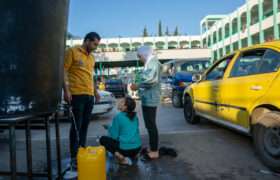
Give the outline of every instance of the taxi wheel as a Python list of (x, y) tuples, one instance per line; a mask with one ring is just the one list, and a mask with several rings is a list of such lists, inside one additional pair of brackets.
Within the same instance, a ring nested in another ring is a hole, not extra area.
[(254, 145), (259, 156), (263, 163), (269, 168), (274, 171), (279, 172), (280, 172), (280, 127), (274, 127), (268, 128), (260, 124), (258, 124), (253, 127), (253, 131)]
[(200, 120), (199, 116), (197, 116), (193, 107), (193, 104), (191, 98), (188, 96), (186, 96), (184, 102), (184, 116), (187, 123), (191, 124), (195, 124), (200, 122)]
[(181, 101), (182, 97), (181, 98), (180, 93), (177, 91), (175, 89), (172, 93), (172, 103), (175, 108), (179, 108), (182, 107), (182, 99)]

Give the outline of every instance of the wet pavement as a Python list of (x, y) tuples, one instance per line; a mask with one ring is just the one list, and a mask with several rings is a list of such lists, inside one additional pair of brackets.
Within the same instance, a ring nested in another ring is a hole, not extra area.
[[(193, 126), (186, 123), (183, 117), (183, 110), (174, 108), (169, 104), (164, 104), (159, 108), (157, 121), (160, 135), (160, 146), (166, 146), (175, 148), (178, 153), (178, 157), (174, 158), (165, 156), (155, 161), (145, 162), (138, 160), (137, 164), (130, 167), (120, 166), (116, 163), (111, 163), (111, 168), (108, 174), (108, 179), (117, 180), (213, 180), (219, 179), (238, 180), (275, 180), (280, 178), (267, 172), (267, 168), (260, 162), (254, 150), (250, 137), (242, 135), (230, 130), (222, 128), (204, 120), (198, 125)], [(37, 171), (44, 171), (46, 168), (44, 135), (44, 131), (34, 131), (32, 132), (33, 146), (33, 169)], [(96, 137), (106, 133), (101, 125), (110, 122), (115, 110), (109, 114), (94, 118), (90, 125), (88, 143), (90, 145), (96, 145)], [(0, 135), (0, 170), (7, 170), (9, 167), (8, 160), (9, 156), (8, 149), (7, 131)], [(24, 134), (23, 130), (17, 133), (17, 146), (18, 170), (26, 170)], [(64, 159), (69, 157), (68, 139), (69, 123), (61, 122), (61, 131), (62, 155)], [(142, 137), (144, 146), (147, 146), (148, 142), (146, 131), (142, 119), (140, 107), (138, 107)], [(55, 145), (54, 136), (52, 136), (52, 144)], [(5, 180), (10, 178), (0, 177), (0, 180)], [(54, 151), (52, 159), (56, 159)], [(17, 178), (21, 180), (26, 178)], [(52, 127), (52, 135), (54, 130)]]

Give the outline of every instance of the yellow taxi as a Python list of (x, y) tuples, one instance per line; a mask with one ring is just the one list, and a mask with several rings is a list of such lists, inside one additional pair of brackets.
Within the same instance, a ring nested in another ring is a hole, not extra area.
[(275, 41), (242, 49), (232, 54), (226, 56), (212, 65), (202, 76), (198, 74), (193, 76), (194, 83), (185, 89), (183, 98), (184, 104), (184, 115), (187, 122), (193, 124), (198, 123), (201, 116), (212, 121), (248, 134), (252, 135), (256, 150), (264, 164), (273, 170), (280, 171), (280, 69), (280, 41)]

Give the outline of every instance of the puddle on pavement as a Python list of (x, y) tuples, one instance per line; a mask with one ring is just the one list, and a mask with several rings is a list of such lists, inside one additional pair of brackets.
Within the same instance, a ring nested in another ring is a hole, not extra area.
[(121, 166), (113, 162), (110, 163), (110, 169), (108, 173), (108, 179), (113, 180), (158, 180), (156, 179), (163, 180), (184, 180), (188, 179), (191, 180), (195, 180), (196, 178), (190, 173), (191, 169), (191, 165), (177, 159), (172, 158), (168, 157), (163, 157), (158, 160), (154, 161), (144, 162), (140, 160), (138, 160), (136, 165), (130, 166)]

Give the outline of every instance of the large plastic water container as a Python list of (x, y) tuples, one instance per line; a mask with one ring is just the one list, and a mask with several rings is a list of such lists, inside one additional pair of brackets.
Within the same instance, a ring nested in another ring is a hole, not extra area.
[(97, 147), (93, 147), (79, 148), (78, 155), (77, 154), (78, 172), (78, 180), (106, 180), (106, 151), (104, 147), (103, 146), (99, 146)]
[(0, 121), (4, 118), (9, 118), (15, 116), (20, 116), (40, 114), (54, 112), (61, 97), (61, 93), (63, 78), (63, 59), (65, 47), (65, 38), (69, 4), (69, 0), (0, 0), (0, 15), (1, 19), (0, 32), (0, 82), (1, 86), (0, 91)]

